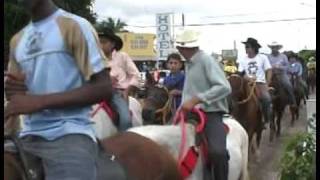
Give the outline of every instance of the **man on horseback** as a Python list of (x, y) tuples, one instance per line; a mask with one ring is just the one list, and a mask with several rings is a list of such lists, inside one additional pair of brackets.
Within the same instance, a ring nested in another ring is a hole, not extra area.
[(273, 70), (274, 75), (278, 75), (280, 82), (283, 86), (283, 87), (286, 91), (288, 95), (289, 101), (290, 106), (295, 109), (297, 108), (295, 97), (293, 92), (293, 88), (291, 84), (288, 76), (287, 73), (289, 66), (289, 64), (287, 56), (279, 52), (279, 51), (282, 47), (282, 45), (276, 42), (272, 42), (269, 46), (270, 49), (271, 47), (272, 53), (268, 55), (269, 60)]
[(123, 45), (121, 38), (115, 34), (111, 29), (105, 29), (104, 32), (99, 33), (100, 42), (104, 53), (110, 60), (109, 64), (111, 68), (110, 75), (112, 79), (114, 89), (111, 102), (113, 106), (119, 115), (119, 130), (124, 131), (131, 127), (132, 127), (132, 123), (130, 113), (128, 102), (128, 91), (130, 86), (139, 87), (139, 71), (131, 58), (124, 52), (119, 52)]
[(183, 88), (185, 77), (184, 73), (181, 72), (182, 64), (182, 60), (181, 56), (177, 53), (173, 53), (169, 55), (167, 59), (167, 65), (170, 70), (170, 72), (169, 76), (165, 77), (164, 82), (164, 86), (166, 86), (169, 91), (169, 94), (174, 97), (173, 101), (174, 101), (172, 108), (176, 109), (180, 106), (181, 100), (181, 96)]
[(303, 71), (302, 64), (296, 59), (298, 58), (296, 54), (290, 54), (289, 57), (289, 61), (290, 65), (288, 71), (289, 74), (296, 77), (297, 78), (297, 82), (303, 87), (304, 93), (308, 99), (308, 88), (306, 83), (303, 79), (302, 77)]
[(56, 7), (52, 0), (20, 0), (31, 15), (31, 22), (11, 39), (10, 46), (10, 59), (5, 87), (6, 96), (8, 100), (4, 110), (4, 118), (8, 119), (24, 113), (23, 128), (19, 135), (23, 150), (35, 157), (36, 164), (42, 166), (47, 180), (55, 180), (59, 179), (70, 180), (97, 180), (97, 168), (96, 164), (98, 149), (94, 130), (90, 120), (91, 105), (111, 98), (111, 82), (107, 68), (107, 60), (99, 46), (97, 34), (91, 24), (87, 20)]
[(265, 128), (265, 123), (270, 122), (272, 115), (272, 102), (270, 94), (268, 90), (271, 80), (272, 74), (270, 62), (266, 56), (262, 54), (259, 54), (259, 49), (261, 46), (256, 39), (252, 38), (248, 38), (246, 42), (242, 42), (245, 46), (247, 56), (242, 59), (239, 59), (239, 68), (238, 70), (247, 80), (256, 82), (256, 90), (258, 98), (261, 104), (261, 108), (264, 116), (264, 123), (263, 127)]
[(186, 60), (186, 78), (182, 95), (182, 110), (189, 112), (193, 107), (198, 106), (204, 110), (208, 119), (205, 129), (205, 134), (208, 139), (209, 161), (211, 165), (207, 170), (206, 175), (209, 179), (213, 179), (212, 175), (213, 173), (216, 180), (227, 180), (228, 176), (228, 152), (226, 148), (226, 133), (224, 130), (223, 121), (223, 114), (228, 113), (228, 108), (227, 97), (231, 92), (231, 88), (225, 76), (223, 71), (216, 60), (214, 60), (212, 56), (206, 54), (201, 50), (199, 48), (199, 44), (198, 40), (199, 36), (197, 32), (190, 30), (185, 30), (176, 39), (177, 44), (176, 46), (179, 51)]

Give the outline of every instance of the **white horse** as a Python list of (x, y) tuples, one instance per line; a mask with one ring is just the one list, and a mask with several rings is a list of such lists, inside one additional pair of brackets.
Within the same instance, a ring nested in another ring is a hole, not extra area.
[[(117, 133), (117, 129), (113, 124), (111, 119), (107, 113), (103, 110), (101, 109), (97, 111), (96, 112), (94, 116), (91, 120), (94, 122), (93, 126), (95, 130), (97, 138), (100, 139), (104, 139), (102, 138), (109, 137)], [(132, 117), (132, 123), (133, 127), (142, 126), (143, 121), (142, 116), (142, 107), (138, 100), (134, 98), (129, 96), (129, 110), (131, 111)], [(93, 106), (93, 111), (94, 111), (98, 108), (98, 104), (97, 104)]]
[[(229, 164), (229, 171), (228, 180), (245, 180), (249, 179), (248, 170), (247, 171), (248, 163), (248, 136), (246, 132), (242, 126), (234, 119), (229, 117), (225, 117), (223, 121), (227, 124), (230, 130), (227, 136), (227, 148), (229, 152), (230, 157)], [(173, 156), (177, 161), (179, 156), (182, 132), (181, 131), (180, 126), (174, 125), (150, 125), (146, 126), (134, 127), (128, 130), (129, 131), (137, 133), (150, 139), (166, 148)], [(95, 126), (96, 131), (102, 136), (97, 138), (104, 138), (115, 134), (117, 130), (114, 126), (110, 121), (106, 119), (106, 113), (101, 110), (93, 118), (96, 123)], [(203, 168), (202, 157), (201, 152), (194, 170), (187, 180), (203, 180)], [(186, 140), (186, 149), (183, 153), (185, 156), (187, 149), (195, 144), (195, 129), (193, 125), (187, 123)]]

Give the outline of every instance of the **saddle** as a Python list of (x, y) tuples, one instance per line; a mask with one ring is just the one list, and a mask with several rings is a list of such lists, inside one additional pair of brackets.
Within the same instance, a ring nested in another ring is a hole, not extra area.
[[(204, 128), (207, 121), (207, 117), (206, 117), (204, 112), (200, 109), (193, 109), (192, 112), (187, 114), (187, 120), (192, 119), (191, 123), (196, 125), (196, 130), (195, 145), (190, 147), (187, 151), (186, 156), (182, 157), (180, 152), (179, 159), (179, 163), (178, 167), (184, 179), (191, 175), (196, 166), (197, 161), (199, 157), (200, 151), (202, 152), (205, 165), (207, 166), (209, 165), (208, 156), (208, 143), (207, 138), (204, 132)], [(181, 114), (179, 116), (179, 114), (175, 117), (174, 124), (176, 124), (180, 121), (182, 121), (182, 144), (186, 143), (185, 142), (185, 137), (183, 137), (185, 132), (183, 125), (185, 123), (184, 116), (181, 112), (177, 112)], [(225, 123), (223, 123), (226, 134), (228, 134), (230, 129)], [(185, 147), (183, 147), (183, 145), (180, 147), (180, 151)], [(226, 116), (223, 117), (226, 118)]]
[[(20, 140), (18, 138), (9, 136), (8, 135), (4, 137), (4, 151), (9, 153), (16, 154), (21, 164), (24, 171), (23, 180), (44, 180), (45, 175), (44, 170), (42, 166), (39, 162), (39, 158), (23, 150)], [(117, 157), (103, 148), (98, 140), (99, 151), (97, 157), (97, 180), (103, 180), (107, 179), (118, 180), (126, 180), (128, 179), (126, 171), (122, 165), (117, 161)]]
[(101, 101), (103, 102), (100, 102), (98, 106), (93, 112), (91, 115), (91, 117), (94, 117), (97, 112), (101, 109), (103, 109), (108, 115), (109, 116), (116, 127), (119, 127), (119, 113), (114, 109), (117, 109), (113, 107), (112, 104), (111, 104), (106, 101)]

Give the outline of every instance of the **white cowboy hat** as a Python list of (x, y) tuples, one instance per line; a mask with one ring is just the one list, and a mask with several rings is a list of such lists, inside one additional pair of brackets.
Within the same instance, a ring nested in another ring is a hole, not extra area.
[(179, 47), (191, 48), (195, 47), (199, 47), (200, 45), (199, 41), (199, 37), (200, 33), (192, 30), (184, 30), (182, 33), (177, 35), (176, 40), (176, 46)]
[(275, 41), (272, 42), (272, 43), (267, 46), (271, 48), (272, 47), (279, 47), (281, 49), (283, 46), (279, 43)]

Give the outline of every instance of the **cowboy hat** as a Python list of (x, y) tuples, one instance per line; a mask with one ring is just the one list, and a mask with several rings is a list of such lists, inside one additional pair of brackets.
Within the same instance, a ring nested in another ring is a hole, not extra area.
[(177, 35), (176, 40), (176, 46), (179, 47), (189, 48), (198, 47), (200, 46), (199, 39), (199, 37), (200, 33), (192, 30), (184, 30), (182, 33)]
[(280, 50), (283, 46), (277, 42), (275, 41), (272, 42), (272, 43), (267, 46), (270, 48), (275, 47), (279, 47)]
[(115, 47), (114, 47), (118, 52), (123, 46), (123, 42), (121, 38), (115, 34), (113, 30), (109, 28), (104, 28), (103, 31), (99, 32), (98, 34), (100, 38), (106, 38), (114, 42), (115, 43)]
[(256, 39), (250, 37), (246, 39), (248, 40), (244, 42), (241, 43), (245, 44), (249, 44), (254, 47), (261, 48), (261, 46)]

